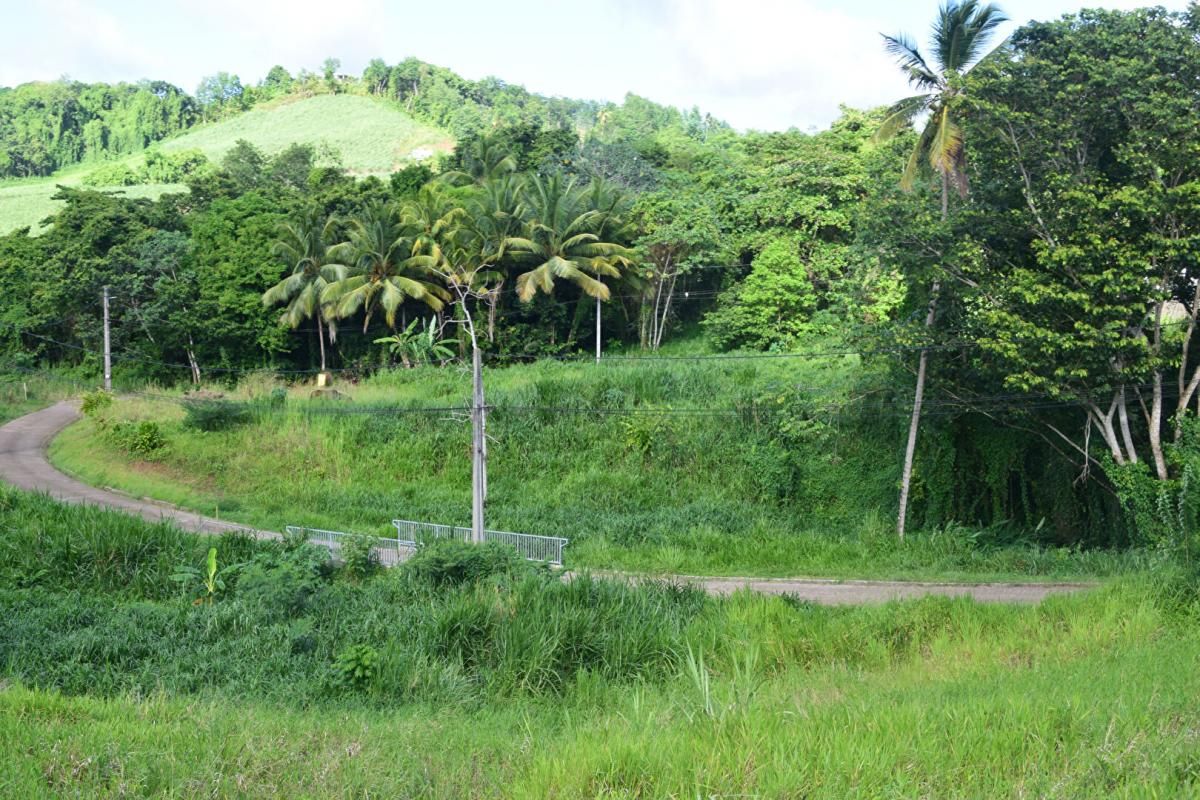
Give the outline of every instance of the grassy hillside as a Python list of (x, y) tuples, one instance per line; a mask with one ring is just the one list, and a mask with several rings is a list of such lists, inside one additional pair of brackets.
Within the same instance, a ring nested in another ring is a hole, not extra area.
[[(24, 227), (29, 227), (36, 232), (42, 229), (42, 222), (57, 211), (62, 203), (51, 199), (59, 186), (79, 187), (84, 177), (94, 165), (72, 167), (48, 178), (0, 183), (0, 235)], [(119, 191), (130, 197), (154, 199), (165, 193), (173, 191), (185, 191), (186, 187), (176, 184), (147, 184), (134, 186), (108, 187), (108, 191)]]
[(321, 95), (302, 99), (288, 99), (257, 108), (223, 121), (197, 128), (163, 143), (163, 150), (200, 149), (212, 160), (220, 160), (239, 139), (245, 139), (269, 155), (293, 143), (329, 144), (340, 154), (344, 166), (353, 174), (387, 174), (414, 161), (414, 151), (447, 152), (454, 144), (445, 132), (419, 122), (394, 106), (366, 97), (354, 95)]
[[(201, 126), (161, 144), (166, 151), (198, 149), (217, 162), (242, 138), (271, 155), (296, 142), (329, 145), (340, 154), (343, 165), (355, 175), (387, 174), (414, 160), (414, 153), (448, 151), (454, 144), (445, 132), (416, 121), (399, 109), (378, 100), (355, 95), (322, 95), (309, 98), (282, 100), (217, 123)], [(58, 185), (78, 186), (95, 164), (75, 166), (44, 179), (0, 182), (0, 235), (27, 225), (37, 230), (42, 220), (56, 211), (59, 204), (51, 199)], [(182, 191), (183, 186), (155, 184), (119, 188), (129, 196), (155, 198), (168, 191)], [(142, 155), (133, 155), (121, 160), (133, 167), (140, 164)]]
[[(843, 362), (780, 359), (671, 362), (542, 363), (487, 370), (490, 444), (488, 522), (495, 529), (568, 537), (570, 565), (703, 574), (914, 576), (1107, 574), (1121, 567), (1117, 555), (1004, 545), (1003, 533), (942, 529), (897, 545), (891, 518), (902, 420), (894, 415), (838, 415), (827, 408), (854, 393), (857, 357)], [(190, 429), (180, 404), (169, 396), (121, 399), (105, 419), (89, 420), (68, 430), (53, 443), (52, 456), (60, 467), (85, 479), (278, 531), (287, 523), (386, 535), (392, 518), (459, 524), (469, 523), (469, 426), (463, 413), (418, 411), (466, 404), (470, 376), (459, 369), (430, 367), (384, 373), (358, 385), (339, 384), (347, 401), (309, 400), (310, 387), (251, 381), (230, 396), (254, 409), (247, 418), (216, 432)], [(106, 432), (121, 419), (157, 423), (167, 445), (149, 454), (130, 455)], [(274, 390), (287, 391), (287, 401), (269, 404)]]
[(209, 602), (193, 603), (201, 584), (172, 581), (180, 566), (201, 566), (208, 543), (172, 528), (0, 488), (0, 745), (19, 756), (0, 762), (0, 783), (12, 797), (428, 797), (432, 798), (759, 797), (1195, 797), (1199, 780), (1195, 746), (1200, 714), (1195, 582), (1173, 568), (1032, 607), (989, 607), (941, 597), (865, 608), (824, 608), (747, 594), (717, 600), (671, 586), (639, 586), (582, 579), (567, 584), (496, 557), (474, 581), (447, 582), (468, 547), (443, 550), (422, 565), (363, 576), (331, 569), (310, 550), (231, 537), (216, 540), (221, 565), (240, 562)]

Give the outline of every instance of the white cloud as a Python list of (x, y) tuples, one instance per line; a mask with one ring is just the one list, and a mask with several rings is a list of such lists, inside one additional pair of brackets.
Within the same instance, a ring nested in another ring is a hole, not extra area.
[(773, 0), (663, 0), (645, 19), (660, 28), (663, 40), (672, 51), (672, 93), (682, 102), (696, 103), (742, 127), (779, 128), (823, 126), (836, 115), (838, 105), (869, 106), (885, 103), (903, 95), (906, 85), (880, 47), (879, 26), (870, 19), (820, 7), (810, 0), (780, 3)]

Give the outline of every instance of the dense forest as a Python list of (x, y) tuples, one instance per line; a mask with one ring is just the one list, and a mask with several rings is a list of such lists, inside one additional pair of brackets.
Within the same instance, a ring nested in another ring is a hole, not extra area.
[[(538, 357), (572, 358), (596, 345), (610, 354), (677, 348), (671, 353), (856, 354), (860, 401), (834, 410), (798, 386), (794, 434), (880, 435), (915, 448), (911, 504), (921, 523), (1013, 524), (1070, 543), (1170, 542), (1196, 521), (1195, 469), (1200, 466), (1200, 368), (1192, 339), (1200, 308), (1200, 130), (1200, 8), (1185, 13), (1092, 11), (1024, 26), (997, 49), (951, 41), (928, 58), (901, 36), (887, 43), (919, 94), (886, 109), (846, 110), (827, 131), (742, 134), (696, 110), (680, 112), (630, 95), (620, 106), (543, 97), (493, 79), (473, 82), (412, 58), (393, 67), (375, 59), (359, 78), (339, 75), (336, 60), (296, 77), (277, 67), (253, 87), (223, 73), (206, 80), (194, 98), (166, 84), (102, 86), (61, 82), (0, 91), (0, 175), (42, 175), (68, 164), (134, 152), (189, 126), (297, 95), (326, 92), (371, 93), (455, 134), (457, 150), (390, 175), (358, 179), (321, 159), (313, 142), (268, 155), (243, 142), (217, 164), (175, 166), (188, 191), (152, 201), (81, 189), (61, 189), (65, 207), (40, 237), (23, 230), (0, 238), (0, 358), (12, 369), (97, 369), (102, 287), (110, 287), (118, 375), (131, 382), (231, 381), (248, 369), (278, 370), (296, 377), (331, 368), (349, 379), (394, 363), (465, 354), (463, 315), (478, 321), (487, 356), (495, 367)], [(892, 416), (881, 433), (878, 408), (916, 409)]]

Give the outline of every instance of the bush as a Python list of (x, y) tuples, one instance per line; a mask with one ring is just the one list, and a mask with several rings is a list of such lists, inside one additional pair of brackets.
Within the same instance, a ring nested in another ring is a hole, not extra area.
[(438, 540), (419, 548), (415, 554), (405, 562), (402, 568), (406, 574), (421, 582), (435, 586), (454, 586), (476, 582), (495, 575), (513, 575), (534, 570), (533, 565), (521, 558), (515, 550), (505, 545), (493, 542), (477, 544), (455, 540)]
[(110, 163), (101, 166), (86, 175), (81, 182), (86, 186), (94, 187), (131, 186), (141, 182), (143, 176), (123, 163)]
[(82, 397), (81, 408), (82, 413), (88, 417), (93, 417), (112, 406), (115, 398), (111, 392), (102, 389), (98, 389), (94, 391), (84, 393)]
[(345, 689), (360, 690), (367, 689), (378, 673), (379, 669), (379, 653), (369, 645), (358, 644), (350, 646), (339, 653), (333, 667), (334, 675), (333, 682), (335, 686)]
[(143, 457), (148, 456), (165, 447), (166, 439), (157, 423), (149, 420), (145, 420), (140, 422), (120, 421), (108, 428), (105, 435), (114, 445), (132, 455)]
[(217, 399), (190, 399), (183, 402), (185, 417), (183, 424), (187, 428), (209, 432), (222, 431), (248, 422), (251, 417), (249, 408), (243, 403)]
[(348, 537), (341, 542), (339, 550), (343, 563), (343, 571), (353, 579), (361, 580), (378, 572), (380, 568), (380, 563), (377, 551), (378, 539), (370, 536), (360, 535)]

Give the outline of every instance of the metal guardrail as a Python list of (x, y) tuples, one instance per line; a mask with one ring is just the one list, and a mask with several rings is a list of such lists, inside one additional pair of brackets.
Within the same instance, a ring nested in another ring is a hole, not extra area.
[[(484, 540), (498, 542), (512, 546), (527, 560), (545, 562), (562, 566), (563, 549), (570, 541), (565, 538), (534, 535), (501, 531), (484, 530)], [(413, 547), (428, 541), (445, 538), (471, 541), (471, 528), (393, 519), (392, 525), (397, 529), (397, 541), (406, 546)]]
[[(326, 547), (337, 555), (343, 541), (358, 538), (365, 535), (288, 525), (285, 529), (288, 534), (294, 536), (303, 534), (308, 542)], [(400, 563), (415, 548), (415, 543), (390, 538), (369, 536), (375, 543), (374, 549), (381, 565), (390, 567)]]

